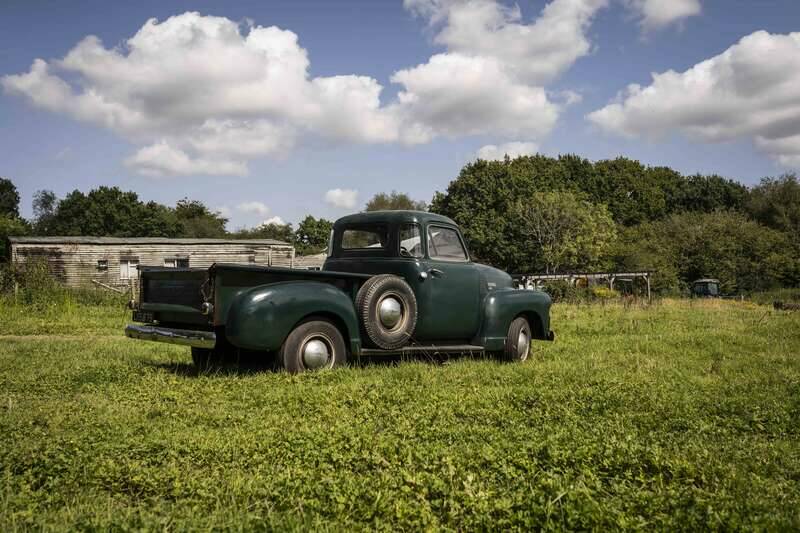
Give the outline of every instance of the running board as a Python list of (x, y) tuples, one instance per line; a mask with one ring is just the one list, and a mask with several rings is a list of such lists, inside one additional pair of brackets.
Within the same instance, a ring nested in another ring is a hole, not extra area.
[(428, 354), (432, 355), (446, 353), (483, 353), (485, 350), (483, 346), (473, 345), (411, 345), (392, 350), (376, 349), (362, 349), (360, 355), (366, 356), (375, 355), (381, 355), (398, 354), (402, 355), (409, 354)]

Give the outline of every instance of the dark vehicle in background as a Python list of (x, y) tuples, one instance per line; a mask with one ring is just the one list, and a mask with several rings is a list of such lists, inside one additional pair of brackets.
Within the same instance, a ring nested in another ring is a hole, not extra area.
[(721, 296), (720, 291), (720, 282), (716, 279), (705, 278), (696, 280), (692, 284), (692, 296), (696, 297), (717, 298)]
[(141, 268), (139, 299), (131, 302), (136, 323), (128, 326), (125, 333), (132, 338), (176, 343), (191, 347), (195, 364), (202, 366), (217, 362), (241, 350), (277, 355), (277, 360), (290, 372), (328, 368), (345, 363), (348, 358), (392, 353), (435, 352), (485, 353), (509, 361), (524, 361), (528, 356), (532, 339), (552, 340), (549, 312), (551, 300), (545, 292), (515, 289), (508, 273), (471, 261), (459, 229), (451, 219), (427, 212), (405, 211), (379, 211), (346, 216), (336, 221), (332, 231), (328, 257), (321, 272), (235, 264), (215, 264), (210, 269)]

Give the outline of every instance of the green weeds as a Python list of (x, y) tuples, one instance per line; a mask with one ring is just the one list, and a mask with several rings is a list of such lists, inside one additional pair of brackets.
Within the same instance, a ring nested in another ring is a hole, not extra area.
[(78, 302), (56, 310), (0, 303), (0, 511), (0, 530), (41, 529), (333, 529), (424, 529), (798, 529), (800, 517), (800, 315), (737, 301), (664, 301), (654, 304), (556, 305), (553, 310), (554, 343), (535, 343), (536, 359), (520, 365), (505, 365), (481, 359), (458, 359), (443, 364), (421, 361), (384, 365), (355, 365), (326, 373), (295, 376), (270, 372), (196, 373), (184, 348), (126, 340), (120, 333), (127, 314), (121, 305), (89, 306)]

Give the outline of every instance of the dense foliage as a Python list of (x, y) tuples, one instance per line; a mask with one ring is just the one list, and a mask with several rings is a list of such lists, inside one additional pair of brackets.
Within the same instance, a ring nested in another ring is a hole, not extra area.
[[(612, 268), (618, 270), (654, 270), (655, 289), (664, 292), (684, 291), (692, 280), (702, 277), (719, 277), (724, 291), (732, 293), (782, 286), (800, 286), (800, 184), (794, 175), (765, 179), (750, 190), (738, 183), (718, 176), (684, 175), (666, 167), (649, 167), (625, 158), (594, 162), (570, 154), (556, 158), (537, 155), (499, 161), (476, 161), (466, 165), (443, 193), (436, 193), (430, 211), (448, 215), (461, 225), (475, 257), (514, 272), (573, 272)], [(575, 197), (607, 212), (616, 224), (615, 229), (588, 218), (589, 207), (566, 209), (566, 205), (575, 204)], [(557, 239), (551, 231), (549, 242), (530, 227), (541, 227), (542, 217), (558, 220), (560, 228), (574, 228)], [(569, 251), (572, 259), (567, 262), (547, 260), (555, 244)]]
[(14, 219), (19, 217), (19, 206), (20, 198), (16, 187), (11, 180), (0, 177), (0, 217)]
[(408, 194), (394, 191), (390, 193), (378, 193), (369, 200), (366, 205), (364, 211), (391, 210), (426, 210), (427, 206), (426, 202), (413, 200)]
[[(730, 294), (781, 287), (800, 287), (800, 182), (794, 174), (765, 178), (751, 188), (716, 175), (685, 175), (666, 167), (650, 167), (626, 158), (593, 162), (575, 155), (563, 155), (556, 158), (539, 155), (497, 161), (479, 160), (466, 164), (444, 192), (437, 192), (429, 206), (401, 192), (378, 193), (366, 203), (365, 210), (426, 209), (449, 216), (461, 225), (474, 258), (515, 273), (558, 273), (605, 270), (654, 270), (654, 290), (663, 293), (684, 293), (695, 278), (710, 277), (721, 279), (723, 291)], [(307, 215), (295, 229), (291, 224), (268, 224), (229, 232), (226, 218), (198, 201), (185, 198), (172, 207), (140, 200), (136, 193), (102, 186), (86, 193), (76, 190), (60, 200), (52, 191), (38, 191), (33, 198), (33, 219), (29, 222), (18, 217), (19, 197), (12, 182), (0, 177), (0, 239), (12, 235), (69, 235), (266, 238), (293, 243), (300, 254), (315, 254), (326, 248), (332, 221)]]

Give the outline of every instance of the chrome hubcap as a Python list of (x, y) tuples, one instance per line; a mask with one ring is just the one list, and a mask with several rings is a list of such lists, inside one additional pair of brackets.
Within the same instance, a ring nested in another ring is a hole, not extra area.
[(530, 346), (530, 341), (527, 334), (524, 330), (520, 331), (517, 344), (518, 356), (521, 360), (527, 358), (528, 353)]
[(394, 328), (400, 321), (402, 317), (402, 307), (399, 301), (392, 297), (386, 297), (380, 302), (379, 309), (379, 319), (384, 326), (390, 329)]
[(323, 368), (329, 364), (331, 356), (329, 347), (324, 341), (315, 338), (308, 341), (304, 346), (302, 350), (302, 356), (304, 365), (310, 369), (318, 369)]

